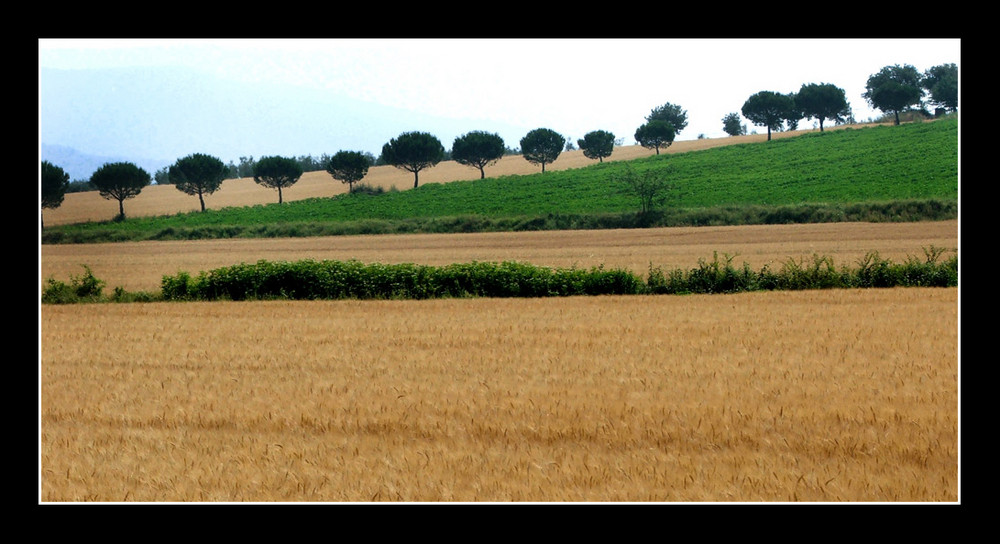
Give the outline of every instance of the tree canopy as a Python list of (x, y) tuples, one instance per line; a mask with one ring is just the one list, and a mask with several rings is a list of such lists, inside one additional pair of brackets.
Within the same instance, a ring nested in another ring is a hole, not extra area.
[(451, 153), (452, 159), (461, 164), (472, 167), (478, 168), (481, 174), (481, 179), (485, 178), (484, 168), (488, 165), (494, 164), (503, 157), (506, 150), (504, 141), (499, 135), (482, 131), (473, 131), (456, 138), (453, 143)]
[(282, 189), (294, 185), (303, 174), (303, 170), (297, 161), (293, 158), (277, 156), (263, 157), (254, 164), (253, 171), (253, 178), (256, 183), (269, 188), (277, 189), (279, 196), (279, 204), (283, 202)]
[(953, 112), (957, 111), (958, 105), (958, 68), (956, 64), (951, 63), (933, 67), (925, 71), (921, 84), (924, 89), (928, 92), (931, 103), (948, 111)]
[(545, 171), (545, 165), (554, 162), (562, 152), (565, 140), (563, 136), (553, 130), (546, 128), (538, 128), (529, 132), (520, 140), (520, 144), (522, 155), (526, 160), (534, 164), (540, 164), (543, 174)]
[(353, 184), (362, 180), (367, 174), (372, 162), (368, 155), (362, 152), (356, 151), (345, 151), (341, 150), (329, 158), (325, 165), (325, 169), (333, 178), (349, 185), (349, 192), (354, 192)]
[(741, 110), (742, 115), (756, 125), (767, 127), (767, 139), (771, 141), (771, 130), (780, 130), (783, 122), (791, 116), (790, 112), (795, 109), (793, 97), (770, 91), (761, 91), (748, 98)]
[(746, 126), (742, 124), (738, 113), (733, 112), (728, 114), (722, 119), (724, 131), (731, 136), (746, 135)]
[(418, 177), (421, 170), (434, 166), (444, 159), (445, 150), (438, 138), (428, 133), (420, 132), (406, 132), (392, 139), (382, 147), (382, 158), (386, 163), (414, 174), (414, 188), (418, 187)]
[(612, 180), (620, 185), (624, 191), (632, 194), (638, 198), (640, 203), (640, 215), (647, 215), (656, 207), (666, 202), (670, 192), (674, 189), (674, 185), (668, 181), (664, 174), (673, 172), (673, 168), (652, 170), (645, 170), (641, 172), (636, 172), (631, 165), (627, 165), (612, 176)]
[(60, 206), (69, 187), (69, 174), (65, 172), (62, 168), (52, 164), (48, 161), (41, 161), (41, 208), (56, 208)]
[(196, 153), (177, 160), (168, 170), (168, 179), (179, 190), (189, 195), (198, 195), (201, 211), (205, 211), (204, 195), (213, 193), (219, 189), (228, 172), (228, 168), (220, 159), (206, 154)]
[(646, 122), (658, 121), (656, 120), (669, 122), (674, 128), (675, 135), (679, 134), (688, 125), (687, 116), (687, 112), (678, 105), (670, 103), (665, 103), (664, 105), (653, 108), (650, 113), (646, 118)]
[(832, 84), (822, 83), (820, 84), (803, 84), (799, 91), (795, 96), (795, 105), (803, 116), (818, 119), (821, 133), (825, 119), (842, 122), (851, 116), (850, 109), (844, 90)]
[(896, 126), (900, 123), (899, 113), (912, 106), (919, 105), (923, 96), (920, 73), (912, 65), (895, 65), (882, 68), (878, 73), (871, 75), (867, 81), (866, 90), (863, 96), (873, 108), (894, 114)]
[(597, 159), (602, 163), (604, 158), (610, 156), (614, 149), (614, 143), (615, 137), (613, 133), (602, 130), (596, 130), (588, 133), (581, 139), (578, 140), (578, 145), (586, 157), (592, 159)]
[(123, 201), (139, 195), (143, 188), (149, 185), (152, 179), (149, 173), (132, 163), (128, 162), (105, 163), (93, 173), (89, 182), (98, 190), (100, 195), (106, 199), (116, 199), (119, 203), (119, 219), (125, 219)]
[(674, 126), (669, 122), (661, 120), (652, 120), (638, 127), (634, 135), (635, 140), (643, 147), (650, 149), (655, 149), (657, 155), (661, 147), (665, 148), (670, 146), (673, 142), (676, 134)]

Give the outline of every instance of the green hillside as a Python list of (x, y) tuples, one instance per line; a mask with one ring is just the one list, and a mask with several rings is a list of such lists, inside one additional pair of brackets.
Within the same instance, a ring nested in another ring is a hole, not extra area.
[[(254, 236), (297, 236), (383, 232), (429, 232), (563, 228), (597, 228), (664, 225), (855, 220), (916, 220), (954, 217), (957, 213), (958, 185), (958, 121), (953, 118), (933, 122), (828, 131), (758, 143), (725, 146), (701, 151), (595, 164), (586, 168), (440, 184), (427, 184), (412, 190), (374, 194), (360, 194), (157, 217), (46, 228), (43, 243)], [(654, 213), (638, 216), (639, 200), (611, 180), (629, 164), (636, 172), (653, 171), (670, 181), (674, 188), (666, 205)]]

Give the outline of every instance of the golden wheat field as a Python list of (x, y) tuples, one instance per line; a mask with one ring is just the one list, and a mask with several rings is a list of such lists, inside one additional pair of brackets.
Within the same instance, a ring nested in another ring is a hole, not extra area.
[(686, 296), (576, 297), (565, 299), (164, 303), (46, 306), (42, 310), (40, 497), (42, 501), (179, 502), (370, 502), (574, 502), (957, 501), (959, 494), (957, 289), (914, 288)]
[[(958, 381), (958, 288), (831, 291), (726, 295), (505, 300), (237, 302), (43, 306), (41, 310), (40, 500), (46, 502), (795, 502), (954, 502), (959, 498)], [(712, 249), (731, 250), (754, 264), (817, 252), (847, 263), (853, 254), (920, 255), (923, 247), (957, 248), (957, 222), (933, 222), (502, 234), (374, 236), (289, 240), (43, 246), (41, 269), (77, 273), (78, 262), (91, 263), (97, 277), (131, 288), (157, 288), (158, 275), (262, 258), (358, 258), (365, 261), (521, 260), (550, 265), (610, 263), (644, 269), (649, 262), (690, 266)]]

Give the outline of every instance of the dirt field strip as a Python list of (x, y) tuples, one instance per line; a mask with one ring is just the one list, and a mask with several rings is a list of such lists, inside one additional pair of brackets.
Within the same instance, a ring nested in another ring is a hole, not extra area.
[(711, 260), (714, 252), (733, 256), (736, 266), (746, 262), (756, 269), (765, 265), (779, 266), (789, 259), (804, 259), (809, 263), (814, 255), (832, 257), (836, 265), (852, 266), (868, 252), (876, 251), (884, 258), (903, 263), (908, 256), (922, 258), (930, 245), (955, 251), (958, 247), (958, 221), (907, 223), (840, 223), (772, 226), (698, 227), (588, 231), (558, 231), (507, 233), (378, 235), (282, 239), (251, 239), (139, 242), (72, 245), (43, 245), (40, 250), (41, 286), (49, 278), (65, 281), (84, 272), (81, 265), (88, 265), (96, 276), (106, 282), (109, 290), (119, 285), (128, 290), (159, 290), (161, 278), (182, 270), (193, 274), (224, 266), (260, 260), (357, 260), (369, 262), (445, 265), (459, 262), (512, 260), (553, 267), (623, 267), (645, 276), (651, 264), (666, 269), (696, 267), (699, 259)]
[(584, 501), (783, 501), (956, 501), (958, 496), (958, 366), (957, 289), (913, 288), (692, 296), (574, 297), (564, 299), (115, 304), (43, 306), (41, 338), (41, 501), (51, 501)]

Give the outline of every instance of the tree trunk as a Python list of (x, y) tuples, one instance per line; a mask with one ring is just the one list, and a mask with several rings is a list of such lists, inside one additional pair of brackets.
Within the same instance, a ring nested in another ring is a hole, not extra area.
[(279, 199), (279, 203), (280, 205), (283, 201), (282, 196), (282, 190), (280, 186), (278, 187)]
[(119, 215), (122, 219), (123, 218), (125, 217), (123, 205), (123, 199), (119, 199), (119, 205), (120, 211)]
[(202, 193), (198, 192), (200, 193), (198, 194), (201, 207), (201, 211), (204, 212), (205, 210), (205, 205)]
[(417, 188), (418, 186), (418, 171), (416, 170), (414, 170), (414, 188)]

